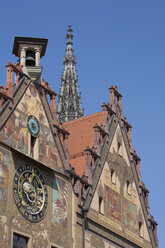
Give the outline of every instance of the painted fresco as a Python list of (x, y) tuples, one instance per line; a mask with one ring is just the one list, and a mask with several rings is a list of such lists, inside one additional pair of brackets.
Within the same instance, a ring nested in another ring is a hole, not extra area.
[(39, 154), (39, 160), (46, 164), (50, 164), (54, 167), (58, 166), (58, 158), (57, 149), (56, 149), (54, 141), (51, 133), (48, 127), (43, 126), (40, 132), (41, 132), (40, 136), (39, 137), (39, 144), (38, 148)]
[(116, 219), (117, 220), (121, 221), (121, 203), (120, 194), (117, 192), (113, 190), (109, 187), (106, 185), (104, 185), (104, 212), (105, 216), (110, 217), (112, 217)]
[(10, 153), (2, 148), (0, 146), (0, 199), (1, 201), (5, 201), (6, 202), (8, 198), (8, 185), (9, 171), (10, 155)]
[(123, 205), (123, 220), (125, 225), (128, 226), (128, 225), (136, 231), (138, 231), (138, 222), (137, 209), (136, 205), (135, 205), (129, 201), (125, 199), (124, 198)]
[(4, 142), (13, 147), (26, 154), (27, 154), (28, 150), (28, 133), (26, 121), (26, 116), (16, 111), (11, 115), (11, 116), (9, 120), (2, 130), (1, 134), (0, 134), (3, 138)]
[(120, 248), (122, 247), (116, 244), (111, 241), (109, 241), (105, 239), (104, 239), (100, 236), (88, 231), (86, 231), (85, 234), (85, 247), (88, 248)]
[(61, 163), (55, 143), (54, 139), (50, 130), (47, 118), (37, 90), (35, 86), (31, 84), (25, 93), (23, 97), (17, 107), (1, 131), (0, 135), (3, 141), (22, 152), (29, 155), (28, 146), (29, 138), (30, 138), (27, 126), (27, 117), (30, 115), (34, 115), (38, 119), (40, 126), (40, 132), (38, 146), (38, 157), (40, 161), (53, 167), (57, 168), (61, 167)]
[(53, 179), (52, 199), (52, 223), (57, 223), (61, 224), (64, 228), (67, 228), (67, 224), (68, 204), (68, 183), (63, 180), (59, 178), (54, 176)]

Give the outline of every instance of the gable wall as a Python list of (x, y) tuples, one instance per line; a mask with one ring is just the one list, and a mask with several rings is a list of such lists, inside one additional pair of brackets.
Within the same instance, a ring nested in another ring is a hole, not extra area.
[(49, 166), (58, 169), (62, 168), (62, 163), (59, 155), (57, 149), (47, 118), (40, 98), (37, 90), (34, 84), (30, 84), (30, 85), (19, 103), (9, 119), (2, 129), (0, 133), (0, 138), (2, 141), (23, 153), (30, 155), (30, 134), (27, 127), (27, 119), (29, 115), (35, 116), (39, 122), (40, 126), (40, 134), (36, 141), (35, 146), (35, 153), (34, 155), (36, 159)]
[[(120, 129), (120, 127), (118, 124), (109, 152), (108, 156), (106, 161), (95, 193), (91, 204), (91, 208), (89, 212), (89, 217), (94, 218), (103, 223), (107, 223), (107, 225), (110, 229), (131, 240), (138, 244), (143, 246), (144, 238), (149, 245), (150, 240), (144, 217), (141, 206), (131, 167), (129, 161), (124, 142)], [(99, 197), (103, 197), (103, 214), (99, 213)], [(143, 239), (139, 235), (139, 221), (143, 223)], [(111, 168), (115, 171), (116, 178), (115, 183), (112, 182), (111, 177)], [(127, 189), (127, 179), (131, 184), (131, 195), (128, 194)], [(122, 148), (119, 156), (118, 147), (118, 140), (122, 144)]]

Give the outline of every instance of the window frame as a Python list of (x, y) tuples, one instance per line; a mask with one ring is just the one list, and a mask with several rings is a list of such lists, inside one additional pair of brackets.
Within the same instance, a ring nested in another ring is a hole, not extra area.
[(131, 196), (132, 194), (132, 184), (128, 179), (126, 183), (127, 185), (127, 194)]
[(139, 226), (139, 235), (142, 239), (144, 236), (144, 223), (140, 221), (138, 222)]
[(99, 207), (98, 211), (99, 209), (99, 214), (105, 215), (104, 214), (104, 200), (102, 196), (99, 196)]
[(12, 230), (11, 241), (11, 248), (13, 248), (14, 234), (16, 234), (17, 235), (28, 239), (27, 248), (32, 248), (32, 237), (26, 233), (18, 231), (19, 230), (14, 229)]
[(50, 243), (50, 246), (48, 247), (53, 248), (63, 248), (63, 247), (53, 243)]
[(111, 183), (115, 185), (116, 185), (116, 175), (115, 170), (111, 168), (110, 172), (111, 174)]

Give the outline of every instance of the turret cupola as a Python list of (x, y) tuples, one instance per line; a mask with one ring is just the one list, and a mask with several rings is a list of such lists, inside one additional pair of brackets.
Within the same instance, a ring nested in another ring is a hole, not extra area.
[(23, 68), (23, 72), (29, 76), (34, 81), (39, 79), (42, 71), (42, 67), (40, 65), (40, 58), (42, 58), (45, 54), (47, 44), (48, 40), (47, 39), (39, 38), (19, 37), (15, 37), (15, 39), (13, 49), (13, 54), (15, 54), (20, 60), (20, 64)]

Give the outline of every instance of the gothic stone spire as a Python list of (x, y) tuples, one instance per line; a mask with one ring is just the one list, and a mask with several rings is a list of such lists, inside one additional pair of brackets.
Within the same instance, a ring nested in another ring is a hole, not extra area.
[(59, 95), (57, 112), (59, 121), (62, 122), (66, 122), (72, 120), (77, 119), (83, 116), (83, 112), (81, 106), (80, 98), (80, 94), (78, 88), (78, 78), (76, 74), (76, 70), (75, 67), (76, 63), (76, 59), (74, 55), (73, 54), (74, 51), (72, 47), (73, 43), (72, 42), (73, 36), (71, 26), (69, 26), (67, 31), (68, 31), (67, 35), (66, 36), (67, 42), (67, 46), (66, 53), (63, 60), (64, 68), (63, 73), (61, 79), (61, 86)]

